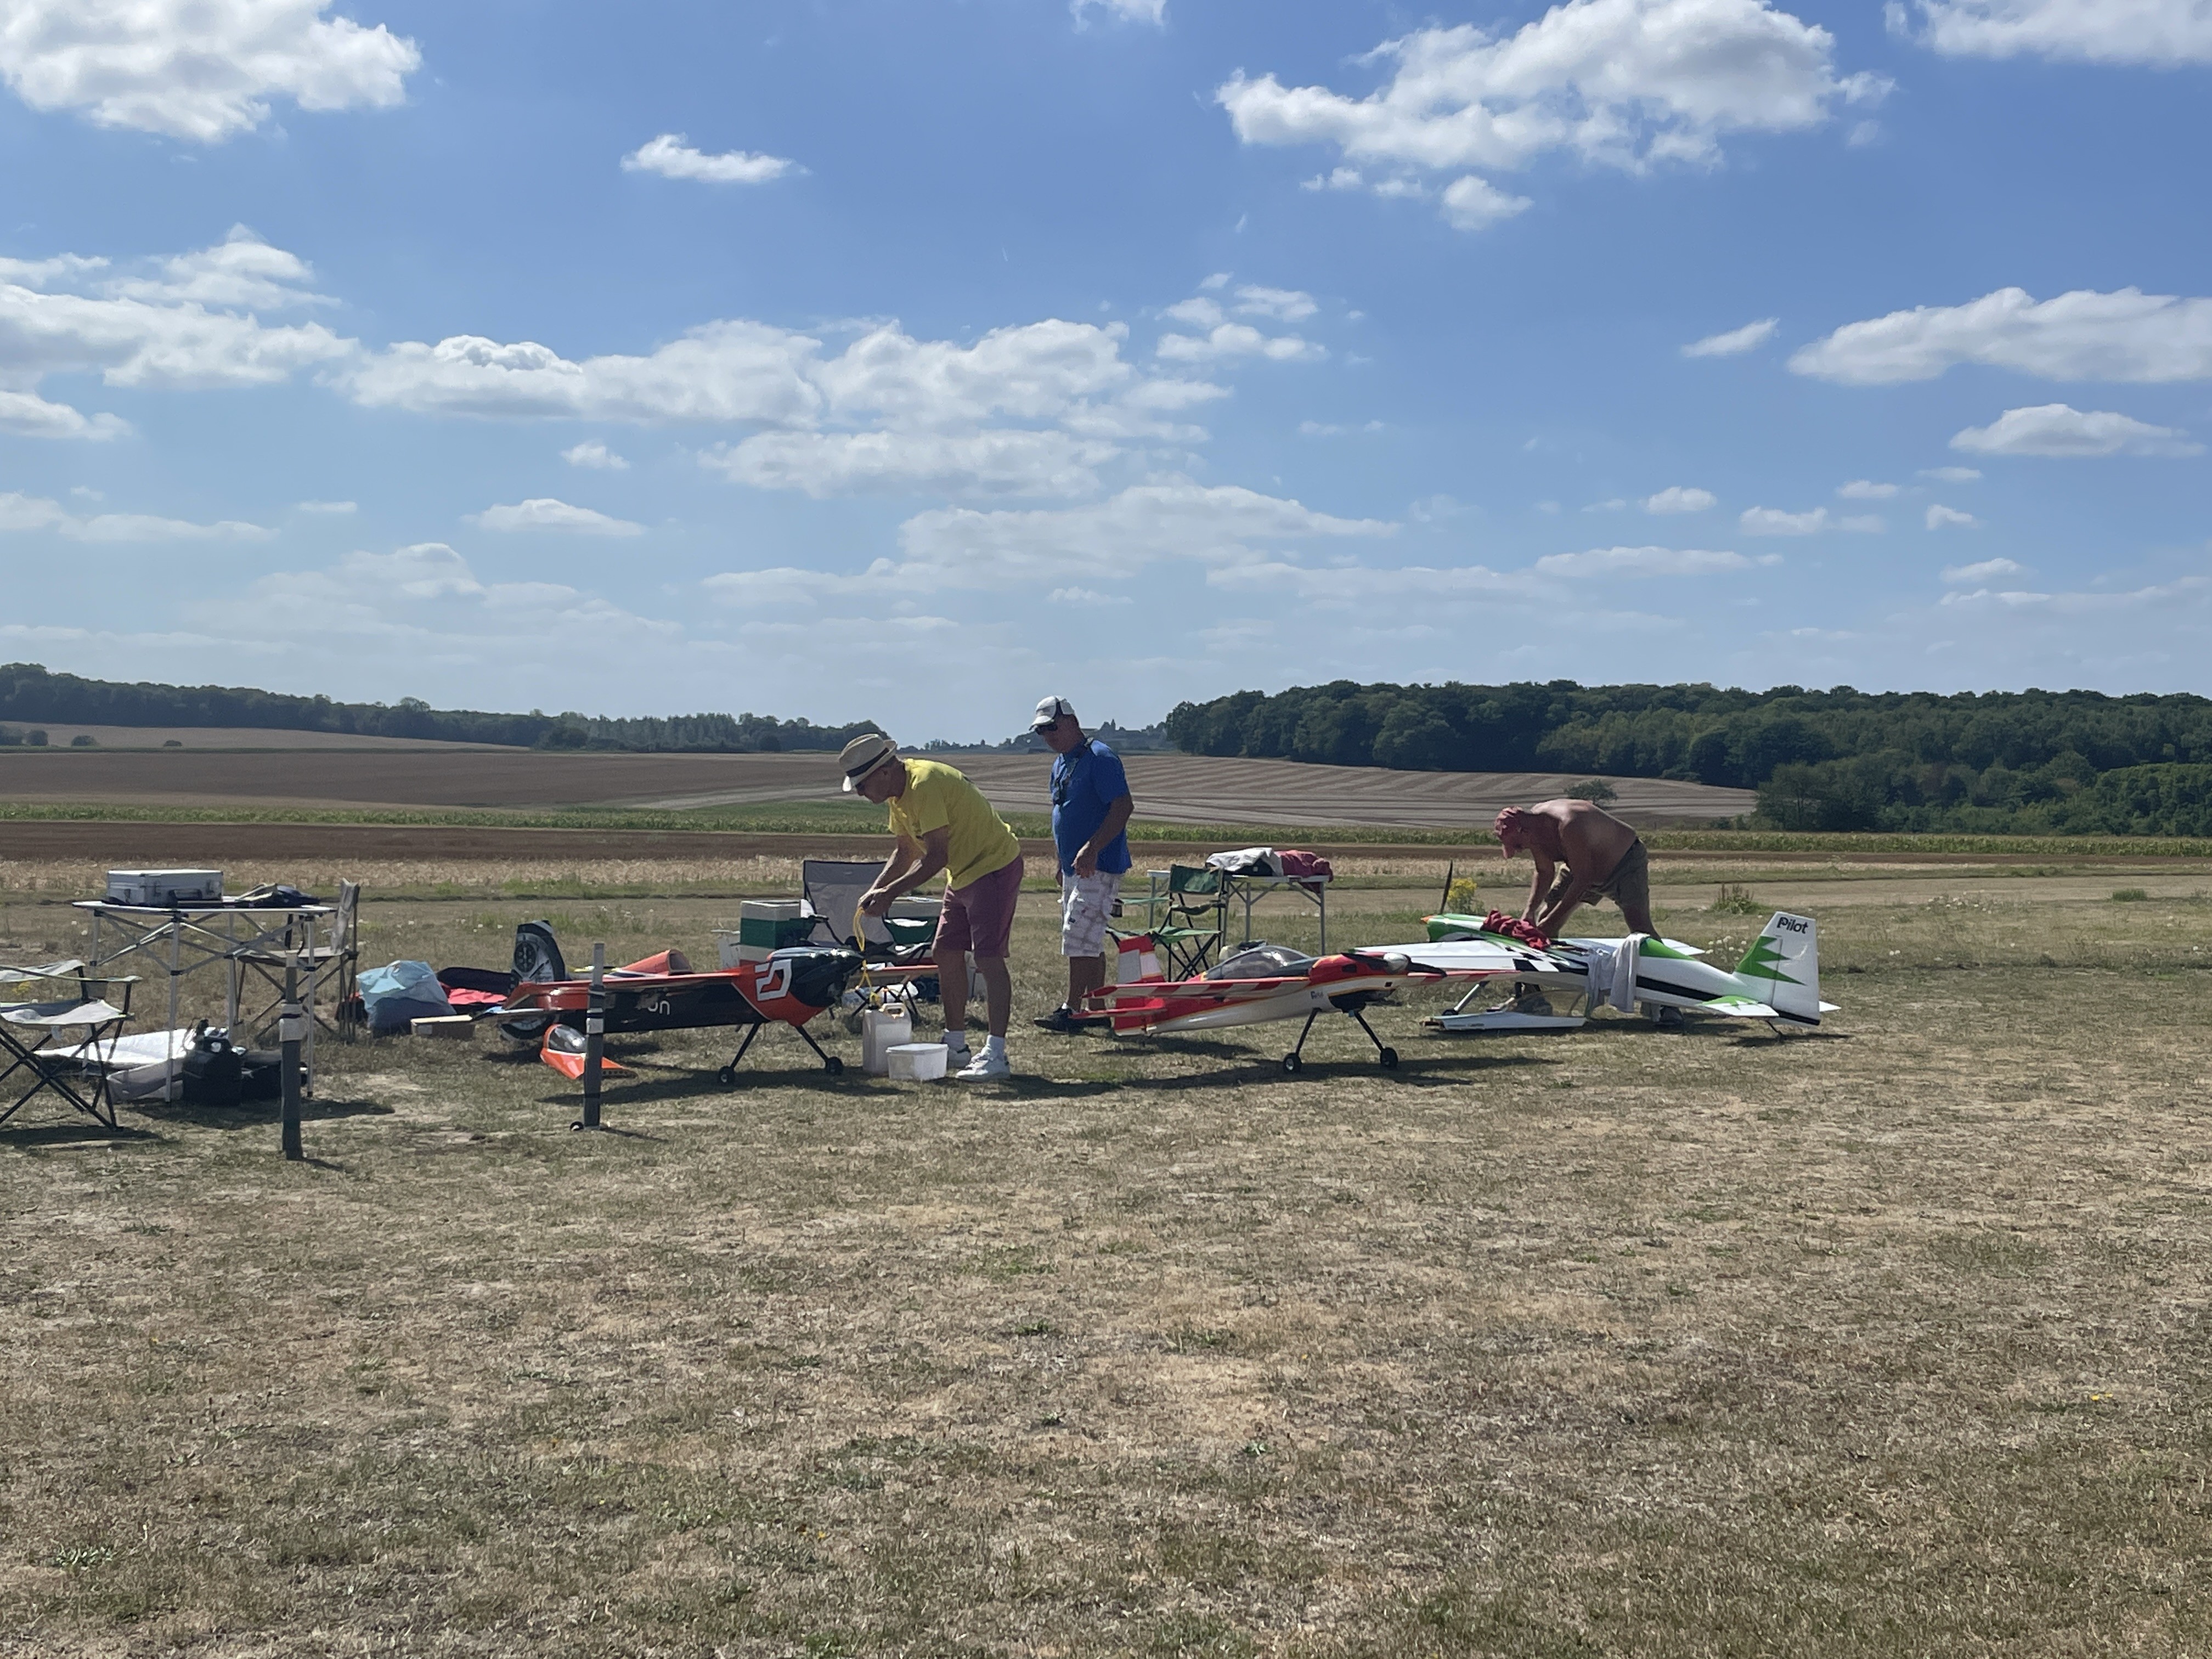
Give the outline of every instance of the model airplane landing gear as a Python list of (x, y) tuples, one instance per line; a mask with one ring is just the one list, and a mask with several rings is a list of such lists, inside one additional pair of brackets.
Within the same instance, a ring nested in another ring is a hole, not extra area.
[[(737, 1080), (737, 1066), (763, 1026), (757, 1024), (748, 1028), (746, 1033), (731, 1062), (719, 1071), (718, 1079), (726, 1087), (734, 1086)], [(828, 1054), (802, 1025), (793, 1025), (793, 1029), (823, 1062), (826, 1074), (834, 1077), (843, 1074), (844, 1067), (842, 1059)]]
[[(1378, 1064), (1384, 1069), (1395, 1069), (1401, 1057), (1395, 1048), (1383, 1044), (1370, 1025), (1359, 1008), (1345, 1006), (1340, 1002), (1339, 1010), (1354, 1019), (1376, 1047)], [(1292, 1051), (1284, 1056), (1281, 1063), (1285, 1073), (1297, 1074), (1303, 1067), (1302, 1052), (1304, 1045), (1322, 1011), (1317, 1009), (1308, 1015), (1297, 1045)]]

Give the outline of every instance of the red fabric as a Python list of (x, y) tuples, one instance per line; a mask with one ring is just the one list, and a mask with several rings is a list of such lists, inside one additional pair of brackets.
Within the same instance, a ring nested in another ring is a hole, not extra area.
[(496, 1007), (504, 1004), (507, 998), (501, 993), (461, 988), (447, 988), (446, 995), (449, 1005), (457, 1011), (465, 1011), (478, 1007)]
[(1521, 919), (1510, 916), (1499, 910), (1492, 909), (1486, 915), (1484, 931), (1510, 937), (1539, 949), (1548, 949), (1553, 941), (1533, 924)]
[(1285, 876), (1301, 878), (1333, 878), (1333, 867), (1328, 859), (1310, 852), (1294, 849), (1285, 849), (1279, 853)]

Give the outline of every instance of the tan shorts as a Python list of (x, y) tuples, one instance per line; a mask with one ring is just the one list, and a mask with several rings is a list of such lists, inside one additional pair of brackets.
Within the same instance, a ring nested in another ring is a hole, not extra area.
[[(1589, 886), (1581, 902), (1592, 904), (1608, 897), (1624, 909), (1648, 910), (1650, 901), (1648, 849), (1638, 837), (1603, 878)], [(1562, 866), (1546, 900), (1547, 904), (1561, 896), (1574, 879), (1573, 872)]]

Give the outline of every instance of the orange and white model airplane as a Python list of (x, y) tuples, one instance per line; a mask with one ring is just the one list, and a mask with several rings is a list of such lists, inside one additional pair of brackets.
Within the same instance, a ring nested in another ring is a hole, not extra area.
[(1301, 1070), (1303, 1046), (1322, 1014), (1335, 1012), (1354, 1019), (1375, 1046), (1378, 1063), (1387, 1070), (1398, 1065), (1398, 1051), (1382, 1042), (1366, 1019), (1367, 1006), (1402, 985), (1492, 976), (1450, 963), (1445, 951), (1432, 963), (1425, 947), (1416, 945), (1311, 957), (1285, 947), (1256, 944), (1227, 957), (1201, 977), (1174, 981), (1160, 978), (1148, 937), (1139, 935), (1122, 941), (1123, 970), (1135, 975), (1085, 998), (1085, 1012), (1109, 1021), (1116, 1033), (1197, 1031), (1302, 1018), (1305, 1020), (1297, 1044), (1281, 1060), (1285, 1072)]

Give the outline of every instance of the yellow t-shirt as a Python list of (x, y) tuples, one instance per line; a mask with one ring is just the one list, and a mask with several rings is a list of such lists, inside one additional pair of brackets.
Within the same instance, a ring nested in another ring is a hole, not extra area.
[(949, 826), (948, 887), (963, 888), (1006, 866), (1022, 855), (1018, 839), (964, 774), (942, 763), (906, 758), (908, 782), (904, 792), (888, 801), (890, 830), (919, 846), (928, 831)]

